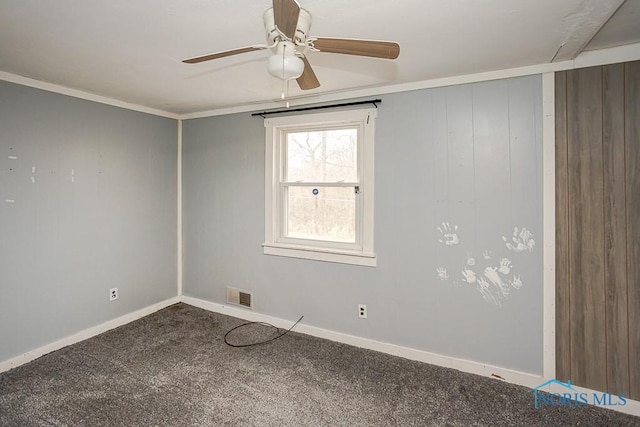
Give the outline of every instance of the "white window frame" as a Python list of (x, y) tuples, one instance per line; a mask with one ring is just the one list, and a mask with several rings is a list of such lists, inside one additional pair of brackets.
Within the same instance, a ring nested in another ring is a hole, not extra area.
[[(266, 131), (265, 172), (265, 241), (263, 245), (264, 254), (339, 263), (351, 264), (375, 267), (377, 261), (374, 249), (374, 147), (376, 108), (288, 116), (264, 119)], [(340, 128), (346, 126), (358, 128), (358, 175), (356, 202), (356, 244), (299, 239), (283, 236), (282, 211), (284, 207), (283, 199), (284, 149), (285, 145), (284, 136), (288, 132), (315, 129), (319, 127)]]

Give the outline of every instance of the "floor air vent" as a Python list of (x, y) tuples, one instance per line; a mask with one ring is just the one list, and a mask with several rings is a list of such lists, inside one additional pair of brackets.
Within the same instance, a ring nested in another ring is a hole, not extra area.
[(249, 308), (252, 308), (252, 293), (233, 288), (227, 287), (227, 303), (233, 304)]

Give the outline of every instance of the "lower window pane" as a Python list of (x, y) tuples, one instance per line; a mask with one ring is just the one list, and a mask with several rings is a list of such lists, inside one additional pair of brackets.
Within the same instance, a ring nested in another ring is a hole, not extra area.
[(287, 237), (318, 240), (355, 243), (356, 239), (355, 210), (355, 192), (353, 187), (304, 187), (288, 186), (286, 192), (287, 196)]

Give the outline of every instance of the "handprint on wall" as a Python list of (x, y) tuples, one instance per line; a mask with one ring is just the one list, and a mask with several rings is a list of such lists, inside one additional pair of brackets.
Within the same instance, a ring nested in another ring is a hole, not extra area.
[(476, 282), (476, 275), (474, 271), (469, 269), (465, 267), (462, 272), (463, 277), (463, 281), (470, 284)]
[(508, 241), (508, 237), (504, 236), (502, 238), (505, 243), (507, 248), (512, 251), (519, 253), (525, 251), (532, 252), (535, 245), (535, 241), (531, 232), (524, 227), (520, 230), (515, 226), (511, 240), (512, 241)]
[(449, 222), (442, 222), (442, 227), (438, 226), (437, 229), (441, 234), (442, 238), (437, 241), (444, 244), (448, 246), (455, 245), (459, 244), (459, 239), (457, 234), (458, 226), (456, 225), (452, 227)]
[(500, 265), (498, 269), (499, 272), (504, 275), (508, 275), (510, 273), (511, 269), (511, 261), (507, 258), (501, 258), (500, 263)]
[[(500, 252), (505, 252), (504, 248), (495, 254), (492, 250), (487, 249), (482, 252), (482, 258), (475, 259), (472, 251), (466, 251), (466, 256), (461, 273), (463, 283), (470, 284), (476, 284), (476, 288), (486, 302), (501, 307), (504, 301), (508, 300), (512, 291), (520, 289), (523, 285), (520, 275), (514, 273), (511, 259), (501, 256)], [(535, 245), (533, 234), (525, 227), (519, 228), (515, 226), (511, 239), (501, 236), (507, 250), (517, 253), (533, 252)], [(440, 233), (439, 243), (449, 246), (458, 245), (460, 241), (457, 225), (453, 225), (449, 222), (443, 222), (436, 228)], [(438, 280), (445, 281), (449, 280), (449, 275), (445, 267), (438, 267), (436, 271)], [(457, 278), (453, 283), (458, 283)]]
[(520, 275), (514, 275), (512, 280), (508, 283), (515, 289), (519, 289), (521, 288), (523, 284), (520, 278)]
[(467, 265), (472, 266), (474, 266), (476, 262), (474, 257), (473, 256), (472, 252), (467, 252)]

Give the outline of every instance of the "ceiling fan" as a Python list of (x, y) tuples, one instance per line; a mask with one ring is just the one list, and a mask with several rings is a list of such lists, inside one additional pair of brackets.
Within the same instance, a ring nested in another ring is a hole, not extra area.
[(305, 55), (306, 50), (330, 53), (335, 53), (389, 59), (396, 59), (399, 55), (400, 46), (395, 42), (383, 41), (333, 38), (315, 37), (309, 37), (309, 32), (311, 25), (311, 14), (306, 10), (300, 7), (296, 0), (273, 0), (273, 7), (265, 11), (263, 18), (268, 45), (254, 45), (200, 56), (183, 60), (184, 63), (193, 64), (225, 57), (260, 50), (271, 49), (275, 52), (268, 60), (268, 70), (271, 75), (284, 81), (296, 79), (297, 83), (302, 90), (316, 89), (321, 85), (318, 79)]

